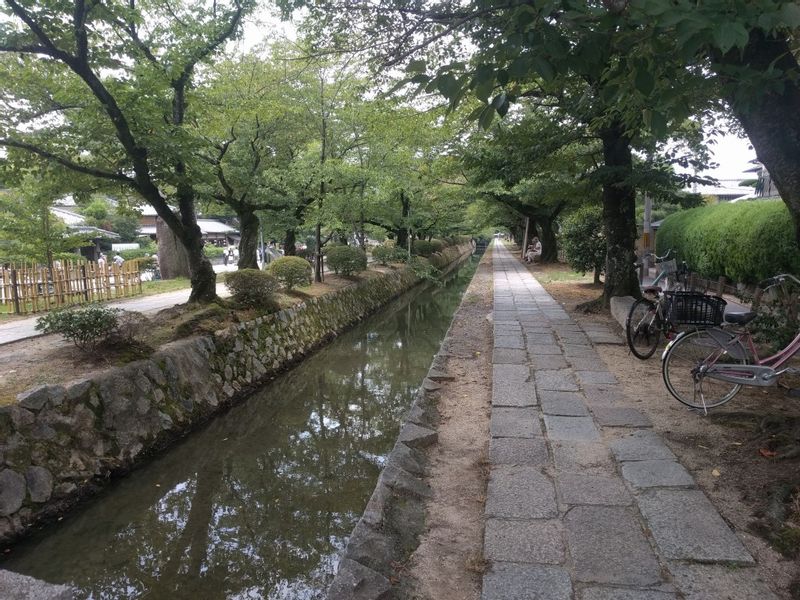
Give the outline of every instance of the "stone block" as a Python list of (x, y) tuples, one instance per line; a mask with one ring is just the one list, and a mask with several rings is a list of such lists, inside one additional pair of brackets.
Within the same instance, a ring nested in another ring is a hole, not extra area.
[(402, 428), (397, 440), (413, 448), (421, 448), (429, 446), (436, 443), (438, 438), (436, 431), (430, 429), (413, 423), (406, 423)]
[(0, 594), (4, 600), (72, 600), (76, 597), (74, 589), (63, 585), (55, 585), (24, 575), (5, 570), (0, 570)]
[(523, 349), (526, 347), (524, 338), (520, 335), (499, 335), (495, 334), (494, 339), (494, 348)]
[(48, 470), (40, 466), (31, 466), (26, 470), (25, 477), (29, 494), (32, 501), (36, 503), (42, 503), (48, 501), (53, 491), (53, 476)]
[(598, 506), (579, 506), (570, 510), (565, 519), (570, 554), (573, 560), (576, 580), (583, 582), (638, 586), (650, 586), (661, 582), (661, 569), (632, 509), (620, 507)]
[(684, 467), (675, 461), (663, 460), (648, 460), (622, 463), (622, 476), (635, 488), (671, 487), (690, 486), (695, 486), (694, 479)]
[(543, 413), (545, 414), (563, 416), (589, 416), (589, 413), (585, 405), (583, 396), (578, 392), (572, 392), (548, 390), (542, 390), (539, 395)]
[(678, 490), (660, 489), (646, 491), (640, 494), (637, 499), (641, 511), (661, 553), (668, 559), (710, 562), (726, 562), (752, 564), (753, 559), (701, 490)]
[(548, 415), (544, 415), (544, 420), (548, 438), (552, 440), (581, 441), (596, 441), (600, 439), (598, 432), (591, 417), (571, 417)]
[(552, 370), (567, 369), (569, 365), (566, 359), (562, 355), (558, 354), (546, 355), (540, 354), (536, 354), (531, 356), (530, 362), (532, 367), (537, 370), (539, 369)]
[(607, 447), (601, 443), (558, 441), (551, 442), (555, 466), (559, 472), (574, 472), (588, 474), (608, 474), (614, 472), (614, 464), (610, 453)]
[(554, 518), (558, 514), (555, 497), (555, 490), (551, 480), (534, 467), (522, 466), (499, 466), (492, 468), (488, 485), (487, 498), (485, 513), (487, 517), (492, 517), (514, 519), (533, 519)]
[(529, 344), (528, 351), (531, 357), (545, 355), (562, 355), (561, 347), (556, 344)]
[(611, 449), (617, 461), (624, 462), (630, 461), (653, 460), (676, 460), (674, 455), (655, 432), (649, 431), (637, 431), (613, 441), (611, 444)]
[(500, 383), (507, 384), (516, 384), (532, 380), (530, 369), (527, 364), (495, 364), (493, 367), (492, 381), (494, 386)]
[(63, 385), (41, 385), (25, 391), (17, 395), (17, 400), (19, 405), (28, 410), (39, 411), (48, 403), (53, 406), (57, 406), (61, 405), (66, 397), (66, 392)]
[(526, 336), (529, 347), (533, 349), (537, 346), (542, 345), (556, 345), (556, 340), (554, 336), (550, 333), (532, 333), (527, 334)]
[(541, 370), (537, 369), (534, 373), (537, 389), (541, 390), (562, 391), (578, 391), (579, 389), (574, 376), (572, 370), (568, 369), (556, 370)]
[(636, 300), (630, 296), (615, 296), (610, 298), (610, 310), (611, 314), (619, 325), (624, 329), (631, 307)]
[(541, 426), (539, 420), (539, 414), (537, 410), (533, 408), (494, 407), (492, 410), (490, 421), (490, 432), (492, 437), (505, 437), (528, 438), (542, 435)]
[(0, 473), (0, 516), (10, 516), (17, 512), (21, 507), (25, 498), (26, 492), (26, 480), (22, 475), (11, 469), (3, 469)]
[(652, 427), (652, 423), (648, 417), (636, 409), (624, 407), (618, 407), (596, 406), (591, 409), (597, 423), (604, 427), (628, 427), (632, 428), (643, 427)]
[(350, 559), (342, 558), (339, 563), (337, 573), (327, 593), (326, 600), (384, 600), (390, 598), (391, 585), (390, 581), (378, 572)]
[(510, 364), (527, 365), (528, 361), (526, 350), (519, 349), (499, 348), (494, 348), (493, 353), (493, 364)]
[(489, 457), (491, 465), (518, 465), (541, 466), (549, 464), (549, 457), (546, 444), (543, 438), (491, 438), (489, 448)]
[(580, 344), (563, 343), (563, 354), (568, 358), (588, 358), (593, 359), (598, 357), (593, 347)]
[(728, 566), (700, 564), (670, 563), (668, 567), (672, 575), (675, 584), (685, 600), (715, 600), (719, 599), (730, 600), (778, 600), (776, 596), (755, 568), (745, 568), (733, 569)]
[(509, 521), (491, 518), (485, 522), (484, 556), (487, 560), (523, 563), (562, 564), (565, 558), (565, 549), (563, 539), (563, 526), (560, 520)]
[(678, 596), (674, 593), (655, 590), (631, 589), (600, 587), (590, 587), (584, 589), (579, 597), (580, 600), (678, 600)]
[(432, 497), (432, 492), (430, 486), (426, 483), (408, 472), (393, 464), (388, 464), (381, 473), (380, 478), (381, 483), (391, 488), (396, 492), (403, 495), (423, 499)]
[(423, 462), (423, 457), (420, 451), (412, 448), (403, 443), (396, 443), (389, 455), (387, 461), (387, 465), (394, 465), (414, 475), (421, 476), (425, 473)]
[(493, 565), (489, 572), (484, 574), (481, 600), (570, 600), (572, 596), (572, 583), (568, 573), (564, 568), (549, 566), (540, 566), (497, 562)]
[(578, 380), (581, 386), (606, 385), (613, 385), (618, 384), (616, 377), (606, 370), (576, 370), (575, 373)]
[(535, 386), (533, 382), (511, 383), (500, 382), (494, 381), (492, 387), (492, 406), (526, 407), (537, 406), (538, 400)]
[(611, 475), (596, 475), (577, 473), (558, 473), (556, 480), (560, 493), (561, 502), (571, 505), (610, 505), (625, 506), (633, 504), (633, 500), (623, 482), (619, 477)]

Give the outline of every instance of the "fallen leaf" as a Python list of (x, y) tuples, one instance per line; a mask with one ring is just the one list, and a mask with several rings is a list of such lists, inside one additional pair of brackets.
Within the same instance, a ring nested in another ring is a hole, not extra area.
[(720, 477), (721, 475), (720, 471), (716, 469), (713, 469), (711, 473), (714, 477)]
[(742, 446), (743, 444), (739, 442), (732, 442), (732, 445), (738, 446)]
[(769, 458), (777, 456), (777, 452), (771, 451), (765, 448), (761, 448), (760, 450), (759, 448), (759, 454), (765, 458)]
[(710, 450), (710, 448), (702, 445), (698, 445), (698, 447), (706, 450)]

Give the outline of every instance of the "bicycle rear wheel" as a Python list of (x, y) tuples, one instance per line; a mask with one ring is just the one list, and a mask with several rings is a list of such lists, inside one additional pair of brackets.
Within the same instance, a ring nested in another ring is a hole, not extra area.
[[(722, 405), (732, 399), (741, 389), (741, 385), (705, 376), (702, 368), (710, 364), (747, 364), (746, 358), (737, 358), (731, 355), (746, 356), (744, 348), (734, 335), (715, 328), (713, 337), (708, 330), (695, 330), (682, 335), (672, 342), (665, 353), (662, 365), (662, 376), (668, 391), (680, 402), (692, 408), (704, 410)], [(723, 346), (731, 342), (736, 346), (737, 352), (722, 352)]]
[(652, 356), (658, 345), (661, 334), (661, 319), (657, 311), (656, 303), (646, 299), (639, 299), (632, 305), (626, 320), (626, 339), (631, 352), (638, 358), (644, 360)]

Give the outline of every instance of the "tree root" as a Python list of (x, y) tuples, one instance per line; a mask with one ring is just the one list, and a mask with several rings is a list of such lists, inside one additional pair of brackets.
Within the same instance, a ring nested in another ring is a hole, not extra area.
[(599, 298), (579, 304), (575, 308), (575, 310), (582, 312), (586, 314), (596, 313), (600, 312), (607, 307), (604, 296), (600, 296)]

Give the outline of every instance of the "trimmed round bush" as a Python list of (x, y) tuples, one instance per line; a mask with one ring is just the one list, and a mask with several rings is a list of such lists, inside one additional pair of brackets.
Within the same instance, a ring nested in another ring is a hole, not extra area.
[(561, 228), (561, 240), (567, 261), (572, 269), (579, 273), (594, 272), (597, 277), (604, 270), (606, 255), (606, 240), (603, 233), (602, 206), (584, 206), (574, 212), (564, 219)]
[(434, 253), (436, 252), (440, 252), (445, 249), (446, 245), (442, 240), (436, 239), (434, 239), (429, 242), (430, 243)]
[(666, 218), (657, 232), (656, 244), (659, 255), (670, 248), (678, 252), (678, 260), (685, 260), (691, 269), (706, 277), (713, 278), (724, 276), (736, 282), (755, 283), (781, 272), (800, 273), (800, 253), (795, 242), (793, 226), (788, 210), (782, 200), (771, 201), (753, 201), (730, 204), (720, 204), (681, 211)]
[(284, 256), (273, 261), (268, 268), (268, 272), (277, 278), (280, 282), (287, 290), (291, 290), (295, 287), (301, 285), (309, 285), (311, 282), (311, 275), (312, 271), (311, 266), (306, 259), (296, 256)]
[(117, 332), (119, 325), (119, 315), (123, 311), (96, 304), (92, 304), (84, 307), (60, 309), (54, 310), (37, 319), (35, 329), (46, 334), (58, 333), (82, 350), (89, 351), (96, 349), (97, 345), (109, 338)]
[(274, 294), (280, 289), (278, 279), (270, 273), (254, 269), (244, 269), (227, 273), (225, 280), (225, 284), (235, 302), (243, 306), (256, 308), (263, 307), (272, 308), (275, 304)]
[(395, 252), (395, 248), (393, 247), (382, 245), (372, 248), (371, 252), (373, 259), (382, 265), (388, 265), (394, 258)]
[(367, 266), (367, 257), (364, 251), (358, 248), (350, 246), (334, 246), (329, 249), (326, 254), (328, 266), (333, 269), (335, 273), (347, 276), (366, 270)]

